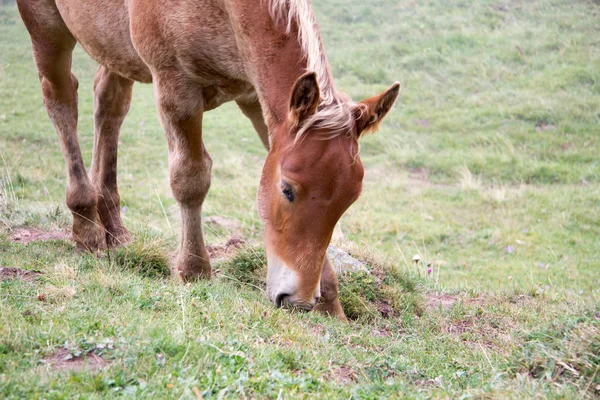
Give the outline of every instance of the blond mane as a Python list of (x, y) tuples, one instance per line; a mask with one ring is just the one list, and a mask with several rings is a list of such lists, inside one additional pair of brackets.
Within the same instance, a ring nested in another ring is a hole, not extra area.
[(297, 133), (297, 140), (309, 129), (327, 130), (330, 134), (326, 137), (332, 137), (344, 133), (350, 133), (355, 123), (354, 110), (358, 105), (354, 103), (344, 94), (336, 90), (323, 47), (317, 22), (309, 0), (269, 0), (269, 13), (275, 22), (286, 25), (286, 33), (291, 33), (294, 27), (297, 29), (298, 40), (303, 54), (307, 62), (306, 71), (312, 71), (316, 72), (320, 90), (321, 100), (316, 112), (304, 122)]

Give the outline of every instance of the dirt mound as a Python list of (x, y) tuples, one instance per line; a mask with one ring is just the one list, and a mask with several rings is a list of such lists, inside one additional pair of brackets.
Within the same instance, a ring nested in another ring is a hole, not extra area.
[(238, 250), (246, 244), (244, 239), (237, 235), (233, 235), (224, 245), (207, 245), (206, 248), (211, 260), (220, 259), (227, 259), (231, 258), (237, 254)]

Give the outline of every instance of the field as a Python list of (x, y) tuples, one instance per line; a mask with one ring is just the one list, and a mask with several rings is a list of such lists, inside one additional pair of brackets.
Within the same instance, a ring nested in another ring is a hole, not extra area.
[[(218, 270), (212, 280), (182, 287), (165, 276), (169, 254), (176, 247), (180, 216), (167, 181), (167, 145), (156, 114), (150, 85), (135, 85), (132, 108), (123, 126), (119, 151), (119, 183), (123, 219), (136, 238), (132, 245), (101, 257), (78, 253), (66, 236), (71, 217), (64, 203), (65, 171), (58, 141), (45, 111), (28, 36), (12, 1), (0, 2), (0, 264), (0, 370), (0, 398), (112, 398), (118, 395), (139, 398), (431, 398), (595, 398), (600, 394), (600, 3), (591, 0), (469, 1), (315, 0), (314, 5), (337, 86), (357, 100), (376, 94), (397, 80), (403, 85), (400, 98), (377, 134), (362, 139), (361, 156), (366, 172), (363, 194), (340, 221), (343, 236), (336, 244), (367, 264), (373, 273), (352, 273), (341, 277), (343, 304), (353, 320), (346, 324), (319, 315), (275, 309), (263, 293), (264, 259), (255, 197), (265, 151), (250, 123), (232, 103), (204, 115), (204, 141), (214, 161), (212, 185), (202, 215), (224, 217), (240, 224), (238, 233), (248, 244), (237, 250), (223, 247), (233, 232), (219, 225), (206, 225), (206, 239), (223, 258), (212, 266)], [(92, 80), (97, 64), (77, 47), (72, 67), (79, 80), (79, 137), (88, 167), (92, 148)], [(422, 262), (412, 263), (414, 254), (421, 254)], [(38, 236), (52, 240), (26, 242)], [(18, 269), (30, 272), (15, 279)]]

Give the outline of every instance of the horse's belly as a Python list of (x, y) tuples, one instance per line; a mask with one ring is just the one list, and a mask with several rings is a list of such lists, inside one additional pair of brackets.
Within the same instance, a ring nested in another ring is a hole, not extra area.
[(56, 0), (57, 6), (69, 30), (88, 54), (100, 64), (125, 77), (138, 81), (148, 83), (152, 81), (152, 76), (149, 69), (137, 52), (132, 43), (129, 27), (129, 15), (127, 7), (123, 0)]

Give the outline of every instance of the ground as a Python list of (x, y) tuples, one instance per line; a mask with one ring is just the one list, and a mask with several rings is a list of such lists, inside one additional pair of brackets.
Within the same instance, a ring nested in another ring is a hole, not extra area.
[[(119, 179), (123, 219), (137, 239), (131, 246), (99, 256), (79, 253), (67, 239), (70, 218), (64, 203), (65, 177), (60, 148), (44, 108), (28, 37), (12, 1), (4, 1), (0, 13), (0, 398), (112, 398), (117, 394), (141, 398), (338, 397), (370, 398), (393, 397), (589, 398), (600, 396), (600, 55), (599, 2), (590, 0), (454, 1), (333, 0), (314, 4), (337, 86), (356, 99), (369, 97), (398, 80), (403, 85), (399, 100), (377, 134), (363, 139), (360, 153), (367, 172), (362, 196), (340, 221), (344, 238), (335, 243), (366, 263), (371, 273), (358, 272), (341, 277), (343, 304), (353, 320), (346, 324), (314, 314), (292, 313), (274, 308), (263, 293), (264, 265), (260, 224), (254, 200), (265, 151), (249, 123), (232, 104), (205, 115), (206, 145), (214, 160), (212, 187), (202, 214), (233, 224), (210, 223), (206, 234), (216, 264), (213, 280), (182, 287), (166, 277), (170, 253), (176, 246), (180, 218), (167, 181), (167, 147), (157, 119), (150, 85), (135, 85), (131, 111), (123, 127), (119, 152)], [(90, 165), (92, 137), (92, 79), (96, 65), (78, 47), (72, 67), (80, 82), (80, 137), (85, 160)]]

